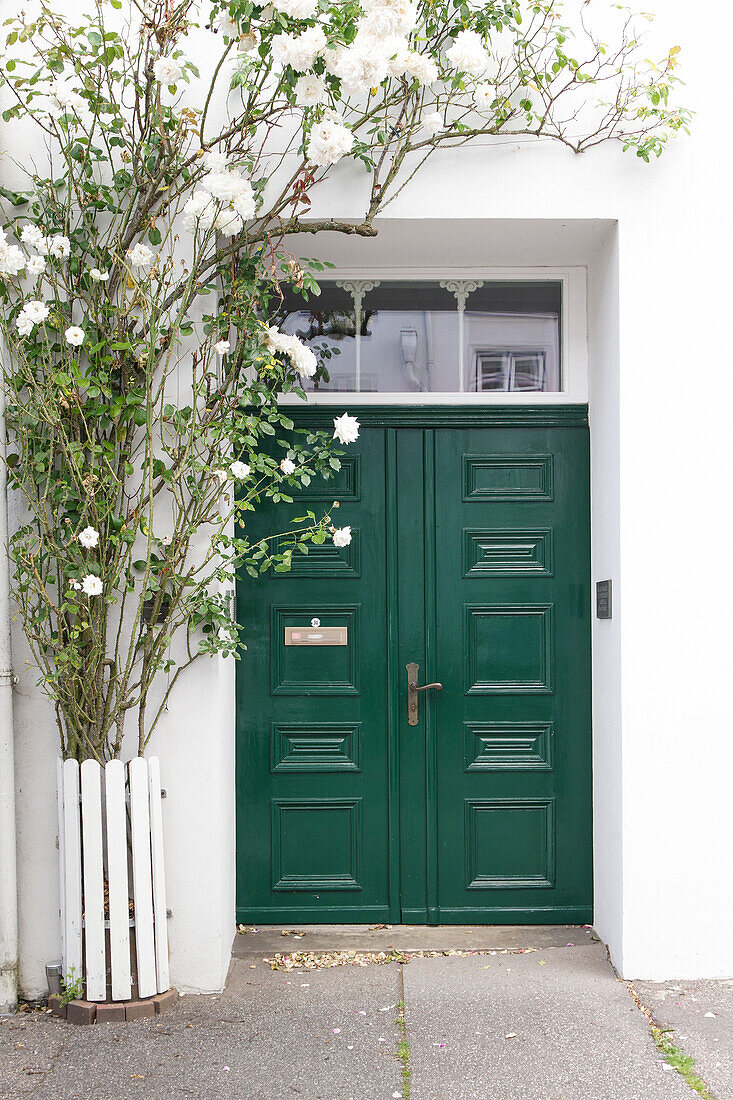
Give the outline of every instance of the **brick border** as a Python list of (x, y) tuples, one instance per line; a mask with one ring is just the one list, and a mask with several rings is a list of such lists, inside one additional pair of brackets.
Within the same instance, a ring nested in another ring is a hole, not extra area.
[(50, 995), (48, 1003), (53, 1015), (70, 1023), (81, 1025), (90, 1025), (95, 1023), (118, 1022), (126, 1022), (146, 1018), (151, 1018), (172, 1010), (178, 999), (178, 991), (172, 988), (166, 992), (150, 998), (133, 1000), (126, 1002), (94, 1002), (78, 999), (65, 1003), (60, 995)]

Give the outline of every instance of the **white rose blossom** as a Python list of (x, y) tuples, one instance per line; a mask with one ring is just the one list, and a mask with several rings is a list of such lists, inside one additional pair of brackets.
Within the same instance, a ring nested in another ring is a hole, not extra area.
[(215, 21), (216, 29), (229, 39), (234, 40), (239, 37), (239, 26), (226, 9), (218, 14)]
[(0, 274), (4, 277), (13, 277), (18, 274), (26, 265), (26, 259), (19, 247), (2, 242), (0, 245)]
[[(222, 170), (211, 170), (202, 180), (200, 185), (202, 190), (195, 192), (184, 208), (184, 214), (189, 228), (194, 228), (196, 223), (202, 228), (209, 229), (214, 225), (226, 235), (231, 236), (242, 230), (244, 220), (253, 217), (256, 211), (254, 192), (250, 181), (235, 170), (226, 168)], [(217, 212), (215, 202), (223, 203), (225, 208)]]
[(71, 326), (65, 330), (65, 339), (68, 344), (74, 346), (80, 346), (84, 343), (85, 335), (84, 330), (78, 326)]
[(362, 0), (361, 6), (367, 14), (366, 18), (383, 11), (388, 11), (396, 23), (397, 31), (400, 35), (407, 35), (413, 30), (417, 22), (418, 14), (417, 5), (409, 0)]
[(251, 183), (247, 180), (243, 180), (242, 185), (239, 189), (232, 202), (233, 208), (242, 218), (246, 219), (254, 217), (256, 210), (256, 205), (254, 193)]
[(163, 84), (169, 85), (173, 85), (181, 78), (183, 71), (178, 61), (171, 57), (163, 55), (159, 57), (155, 62), (153, 66), (153, 70), (156, 80)]
[(29, 222), (23, 229), (20, 236), (21, 241), (28, 246), (34, 248), (43, 255), (47, 254), (49, 246), (49, 238), (43, 233), (39, 227)]
[(16, 321), (16, 325), (19, 333), (25, 336), (30, 335), (34, 326), (43, 322), (49, 317), (49, 310), (44, 302), (33, 300), (25, 303)]
[(289, 354), (294, 367), (298, 374), (304, 377), (311, 377), (315, 374), (317, 367), (317, 359), (313, 351), (295, 338), (297, 342)]
[(126, 251), (127, 258), (131, 267), (136, 268), (144, 268), (150, 266), (153, 260), (153, 252), (145, 245), (139, 243)]
[(48, 318), (50, 312), (48, 307), (44, 302), (37, 300), (32, 300), (24, 304), (23, 311), (28, 316), (36, 323), (40, 323), (44, 321)]
[(214, 344), (214, 350), (217, 355), (221, 357), (229, 353), (231, 345), (229, 340), (223, 339)]
[(231, 202), (239, 191), (244, 180), (234, 171), (227, 169), (223, 171), (210, 171), (201, 182), (202, 188), (220, 202)]
[(67, 258), (70, 253), (70, 243), (69, 238), (63, 235), (56, 235), (50, 238), (48, 250), (50, 255), (56, 258), (61, 259)]
[(243, 217), (234, 209), (230, 207), (226, 207), (217, 215), (214, 223), (217, 230), (227, 237), (232, 237), (241, 232), (244, 228), (245, 223)]
[(351, 526), (346, 526), (339, 529), (334, 529), (332, 536), (334, 547), (341, 548), (348, 546), (352, 541)]
[(43, 273), (46, 267), (46, 262), (43, 256), (36, 255), (29, 258), (26, 265), (27, 274), (31, 276), (38, 276)]
[(295, 471), (296, 467), (294, 462), (288, 458), (284, 458), (280, 463), (280, 469), (284, 475), (288, 476), (292, 475)]
[(295, 92), (296, 104), (301, 107), (310, 107), (323, 103), (327, 96), (327, 91), (324, 77), (314, 74), (307, 74), (300, 76), (295, 85)]
[(44, 85), (37, 85), (45, 90), (46, 95), (41, 105), (41, 109), (50, 116), (56, 118), (63, 115), (79, 115), (85, 107), (85, 101), (78, 91), (69, 85), (57, 79)]
[(369, 37), (374, 40), (376, 45), (380, 45), (382, 41), (399, 35), (400, 20), (399, 13), (393, 8), (386, 6), (374, 7), (363, 17), (358, 26), (358, 34), (363, 38)]
[(272, 43), (272, 55), (274, 60), (284, 66), (289, 66), (299, 72), (304, 72), (310, 69), (319, 55), (326, 49), (327, 39), (324, 30), (319, 26), (308, 28), (297, 36), (287, 33), (277, 36)]
[(203, 159), (205, 167), (212, 172), (226, 172), (229, 166), (229, 159), (227, 153), (217, 150), (210, 150), (205, 154)]
[(477, 110), (485, 111), (490, 109), (496, 97), (495, 89), (491, 84), (485, 83), (481, 83), (476, 86), (473, 92), (473, 103)]
[(340, 53), (334, 64), (335, 71), (341, 82), (344, 91), (349, 95), (357, 95), (379, 85), (388, 74), (388, 59), (384, 49), (376, 49), (374, 41), (370, 39), (361, 39), (357, 36), (355, 42)]
[(256, 32), (251, 29), (248, 33), (240, 37), (238, 46), (241, 54), (247, 54), (253, 52), (258, 47), (260, 40)]
[(249, 465), (241, 461), (236, 460), (230, 464), (230, 470), (233, 477), (237, 480), (242, 480), (246, 478), (250, 475), (251, 469)]
[(35, 323), (24, 313), (21, 311), (16, 320), (16, 327), (20, 336), (27, 336), (31, 335)]
[(411, 56), (412, 52), (406, 39), (398, 38), (393, 38), (386, 47), (386, 51), (388, 55), (388, 60), (387, 65), (390, 75), (396, 78), (402, 77), (406, 73), (411, 62)]
[(356, 441), (359, 435), (360, 424), (357, 418), (345, 413), (343, 415), (334, 419), (334, 429), (333, 436), (340, 444), (350, 444)]
[(207, 192), (202, 190), (198, 190), (193, 193), (184, 206), (183, 221), (186, 227), (193, 232), (197, 230), (208, 232), (213, 228), (217, 214), (215, 202), (211, 195)]
[(320, 122), (313, 126), (308, 145), (308, 155), (311, 162), (318, 167), (326, 167), (335, 163), (352, 151), (354, 139), (351, 130), (331, 118), (325, 118)]
[(318, 8), (317, 0), (272, 0), (272, 7), (294, 19), (304, 20), (314, 16)]
[(317, 360), (315, 354), (295, 336), (282, 333), (274, 327), (266, 328), (267, 336), (266, 340), (268, 349), (274, 353), (281, 353), (287, 355), (296, 371), (301, 375), (307, 377), (312, 377), (317, 368)]
[(103, 585), (100, 578), (93, 574), (89, 574), (84, 577), (81, 587), (85, 594), (89, 596), (96, 596), (101, 594), (103, 590)]
[(99, 540), (99, 534), (96, 529), (91, 526), (88, 526), (78, 534), (78, 540), (85, 549), (92, 549), (98, 546)]
[(226, 470), (222, 469), (219, 469), (212, 471), (212, 475), (216, 477), (222, 485), (226, 483), (229, 479), (229, 476)]
[(432, 112), (423, 118), (421, 124), (421, 128), (428, 137), (433, 137), (444, 128), (443, 120), (441, 116), (438, 112)]
[(427, 55), (419, 53), (415, 51), (408, 51), (405, 67), (405, 71), (422, 85), (428, 85), (434, 82), (438, 77), (438, 68), (435, 62)]
[(84, 99), (78, 91), (67, 84), (55, 87), (53, 97), (58, 105), (59, 110), (65, 113), (72, 112), (79, 114), (84, 108), (86, 104)]
[(454, 40), (453, 44), (446, 53), (446, 57), (449, 63), (460, 72), (476, 75), (482, 73), (488, 65), (488, 54), (479, 34), (471, 30), (461, 30)]
[(75, 590), (82, 590), (82, 584), (77, 580), (72, 579), (69, 583), (69, 587)]
[(95, 282), (105, 282), (109, 280), (109, 273), (101, 270), (95, 267), (90, 270), (90, 275), (91, 279)]

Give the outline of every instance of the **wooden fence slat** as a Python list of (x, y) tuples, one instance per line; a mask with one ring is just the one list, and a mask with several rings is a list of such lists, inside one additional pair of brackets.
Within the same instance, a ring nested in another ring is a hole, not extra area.
[(66, 957), (65, 935), (66, 929), (65, 884), (64, 839), (64, 822), (63, 799), (64, 782), (63, 761), (60, 757), (57, 761), (57, 791), (58, 825), (59, 873), (59, 911), (61, 926), (61, 952), (62, 974), (65, 973)]
[(162, 809), (159, 759), (154, 756), (148, 760), (152, 865), (152, 871), (157, 989), (159, 993), (167, 991), (170, 986), (167, 923), (167, 907), (165, 883)]
[(128, 865), (127, 856), (127, 819), (125, 803), (125, 779), (124, 766), (120, 760), (108, 762), (105, 768), (107, 842), (107, 861), (109, 908), (111, 979), (113, 1001), (129, 1000), (131, 996)]
[(143, 998), (153, 996), (157, 990), (154, 941), (149, 802), (147, 761), (139, 756), (129, 763), (133, 880), (137, 964), (139, 997)]
[(83, 977), (82, 958), (82, 899), (79, 788), (79, 766), (77, 760), (66, 760), (63, 764), (63, 833), (65, 878), (64, 882), (65, 916), (65, 943), (64, 976), (79, 980)]
[(106, 965), (104, 915), (103, 838), (102, 827), (101, 769), (96, 760), (86, 760), (81, 765), (81, 795), (83, 852), (84, 918), (84, 938), (87, 1000), (104, 1001), (106, 997)]

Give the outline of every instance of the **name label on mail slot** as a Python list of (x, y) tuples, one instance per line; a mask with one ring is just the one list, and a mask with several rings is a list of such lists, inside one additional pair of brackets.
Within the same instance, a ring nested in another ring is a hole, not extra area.
[(311, 628), (285, 627), (285, 646), (346, 646), (348, 642), (348, 628), (344, 626), (320, 627), (316, 629)]

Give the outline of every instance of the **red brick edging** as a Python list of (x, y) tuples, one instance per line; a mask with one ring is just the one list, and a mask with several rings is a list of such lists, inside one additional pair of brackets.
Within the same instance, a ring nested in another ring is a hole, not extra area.
[(49, 996), (49, 1004), (52, 1014), (71, 1023), (84, 1025), (107, 1022), (126, 1022), (139, 1019), (154, 1017), (172, 1009), (178, 999), (178, 992), (174, 989), (147, 999), (132, 1000), (127, 1002), (94, 1002), (78, 999), (65, 1003), (60, 995)]

